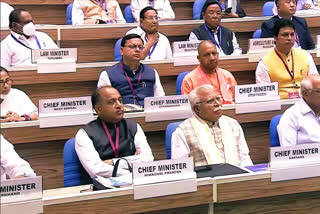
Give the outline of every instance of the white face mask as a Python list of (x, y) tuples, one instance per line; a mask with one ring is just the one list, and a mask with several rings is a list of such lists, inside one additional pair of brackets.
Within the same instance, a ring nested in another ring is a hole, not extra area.
[(34, 24), (32, 23), (34, 22), (29, 22), (28, 24), (24, 25), (22, 29), (24, 34), (28, 36), (32, 36), (36, 34), (35, 33), (36, 28)]

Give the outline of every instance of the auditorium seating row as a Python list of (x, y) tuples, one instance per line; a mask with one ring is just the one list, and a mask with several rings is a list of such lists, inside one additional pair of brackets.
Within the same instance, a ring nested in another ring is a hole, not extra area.
[[(42, 24), (66, 24), (66, 9), (68, 5), (74, 1), (72, 0), (28, 0), (24, 1), (8, 0), (3, 0), (6, 2), (16, 8), (23, 8), (30, 11), (34, 19), (35, 23)], [(170, 0), (172, 8), (175, 12), (176, 16), (176, 20), (191, 20), (192, 16), (194, 0)], [(268, 0), (241, 0), (241, 6), (245, 11), (248, 16), (262, 16), (262, 10), (263, 4)], [(131, 0), (118, 0), (123, 12), (126, 6), (130, 4)]]
[[(39, 30), (46, 32), (54, 39), (61, 48), (78, 48), (78, 62), (106, 62), (114, 60), (114, 45), (117, 39), (121, 38), (129, 30), (137, 26), (132, 22), (131, 24), (115, 25), (98, 25), (84, 26), (56, 25), (40, 26)], [(258, 17), (256, 18), (228, 19), (223, 20), (222, 25), (234, 31), (236, 34), (238, 42), (244, 53), (246, 53), (248, 48), (248, 39), (252, 37), (254, 31), (260, 27), (262, 22), (269, 17)], [(187, 40), (189, 33), (203, 22), (202, 20), (190, 20), (186, 21), (176, 21), (160, 23), (159, 31), (168, 36), (171, 43), (175, 41), (183, 41)], [(316, 41), (316, 35), (320, 35), (320, 16), (307, 16), (306, 18), (314, 41)], [(1, 39), (3, 39), (9, 34), (9, 30), (1, 29)]]

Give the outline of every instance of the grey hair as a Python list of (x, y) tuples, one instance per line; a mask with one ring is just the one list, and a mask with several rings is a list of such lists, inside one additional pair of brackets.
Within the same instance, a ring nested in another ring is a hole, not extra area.
[(192, 110), (193, 110), (195, 105), (199, 102), (200, 102), (200, 96), (199, 98), (198, 93), (200, 90), (207, 89), (211, 89), (215, 88), (211, 85), (207, 84), (203, 85), (197, 87), (191, 91), (188, 97), (189, 101), (191, 105)]

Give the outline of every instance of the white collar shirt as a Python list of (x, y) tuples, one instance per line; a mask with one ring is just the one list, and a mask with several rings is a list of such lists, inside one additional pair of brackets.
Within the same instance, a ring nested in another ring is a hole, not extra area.
[[(24, 36), (15, 32), (11, 31), (11, 33), (0, 43), (1, 47), (1, 66), (8, 68), (10, 66), (17, 66), (19, 65), (24, 66), (28, 66), (32, 65), (31, 60), (31, 49), (54, 49), (58, 48), (54, 41), (45, 33), (36, 31), (34, 36), (29, 37), (28, 39)], [(23, 44), (23, 45), (16, 41), (12, 36), (12, 35)], [(39, 46), (36, 39), (36, 37), (39, 42)]]
[[(157, 60), (172, 59), (172, 52), (171, 48), (170, 43), (167, 37), (162, 34), (158, 32), (159, 34), (159, 38), (158, 43), (155, 44), (150, 50), (151, 55), (146, 57), (144, 60)], [(138, 28), (131, 29), (131, 30), (127, 32), (127, 36), (129, 34), (136, 34), (140, 35), (143, 40), (145, 45), (147, 43), (146, 34), (144, 30), (140, 27), (136, 27)], [(153, 53), (152, 51), (153, 49)]]
[(312, 143), (320, 143), (320, 116), (317, 116), (315, 113), (308, 105), (304, 100), (305, 99), (301, 99), (297, 102), (284, 113), (281, 118), (279, 124), (277, 128), (280, 142), (281, 146), (291, 146), (299, 144)]
[(12, 88), (11, 88), (6, 98), (2, 101), (1, 106), (1, 116), (5, 116), (9, 110), (16, 113), (21, 116), (25, 114), (29, 115), (29, 114), (38, 112), (37, 108), (27, 95), (22, 91), (18, 89)]

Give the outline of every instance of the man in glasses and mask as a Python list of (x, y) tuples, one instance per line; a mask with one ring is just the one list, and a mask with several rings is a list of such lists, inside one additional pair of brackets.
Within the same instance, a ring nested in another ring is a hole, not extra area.
[(5, 67), (21, 65), (31, 65), (31, 49), (54, 49), (58, 47), (50, 37), (46, 34), (42, 32), (37, 31), (32, 18), (31, 14), (27, 11), (23, 9), (15, 9), (10, 13), (9, 18), (9, 27), (11, 30), (10, 34), (1, 42), (1, 66)]
[(211, 85), (203, 85), (193, 89), (189, 95), (189, 99), (191, 106), (194, 115), (180, 124), (174, 132), (171, 139), (172, 143), (171, 150), (172, 148), (172, 159), (177, 159), (190, 156), (194, 157), (195, 166), (199, 166), (211, 164), (228, 163), (237, 166), (248, 166), (253, 164), (249, 155), (249, 151), (242, 128), (237, 121), (229, 117), (222, 115), (222, 98), (215, 88)]

